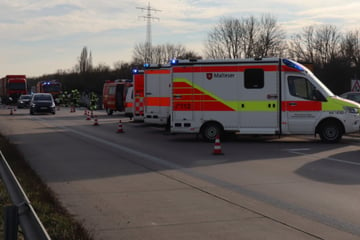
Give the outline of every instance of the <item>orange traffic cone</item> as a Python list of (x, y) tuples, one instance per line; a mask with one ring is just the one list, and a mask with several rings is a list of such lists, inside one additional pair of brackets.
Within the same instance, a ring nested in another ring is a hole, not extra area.
[(215, 141), (214, 149), (213, 151), (213, 155), (223, 155), (221, 147), (220, 139), (219, 135), (217, 135)]
[(124, 132), (121, 120), (119, 120), (118, 129), (117, 128), (117, 133), (123, 133)]
[(87, 116), (86, 120), (91, 120), (90, 113), (91, 112), (87, 112)]
[(94, 118), (94, 122), (93, 126), (99, 126), (98, 120), (96, 115)]

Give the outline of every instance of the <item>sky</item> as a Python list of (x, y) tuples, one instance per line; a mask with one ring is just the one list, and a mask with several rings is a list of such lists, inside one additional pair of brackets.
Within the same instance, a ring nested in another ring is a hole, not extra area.
[(204, 44), (211, 29), (224, 17), (232, 17), (239, 18), (252, 16), (259, 17), (265, 14), (269, 14), (274, 17), (288, 36), (292, 34), (301, 32), (304, 27), (312, 25), (330, 24), (336, 26), (341, 33), (352, 30), (360, 30), (360, 0), (303, 0), (299, 1), (289, 0), (155, 0), (148, 1), (141, 0), (0, 0), (0, 77), (12, 74), (26, 74), (29, 78), (57, 72), (59, 70), (70, 70), (75, 66), (83, 48), (87, 47), (92, 53), (93, 65), (104, 64), (111, 67), (117, 62), (131, 62), (133, 49), (136, 44), (145, 42), (146, 36), (146, 22), (143, 17), (148, 13), (138, 8), (145, 8), (150, 4), (151, 8), (161, 10), (152, 12), (152, 16), (158, 18), (153, 20), (151, 25), (153, 45), (169, 43), (174, 44), (182, 44), (189, 50), (204, 56)]

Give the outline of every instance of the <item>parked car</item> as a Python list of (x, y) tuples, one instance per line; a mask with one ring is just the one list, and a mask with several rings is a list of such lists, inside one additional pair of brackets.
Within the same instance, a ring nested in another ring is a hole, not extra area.
[(354, 101), (360, 103), (360, 92), (348, 92), (341, 94), (340, 97)]
[(42, 112), (43, 113), (50, 113), (55, 114), (55, 103), (53, 97), (50, 93), (34, 93), (31, 99), (30, 106), (30, 114), (32, 115), (36, 113)]
[(17, 103), (17, 107), (20, 108), (26, 108), (30, 107), (31, 95), (21, 95), (18, 100)]

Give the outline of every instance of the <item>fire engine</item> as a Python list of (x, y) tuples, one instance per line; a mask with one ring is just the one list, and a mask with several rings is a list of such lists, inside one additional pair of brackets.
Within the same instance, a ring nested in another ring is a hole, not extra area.
[(172, 60), (171, 133), (200, 133), (206, 140), (212, 140), (226, 131), (242, 134), (268, 134), (275, 135), (298, 134), (318, 134), (323, 142), (338, 142), (344, 133), (359, 132), (360, 120), (359, 110), (360, 104), (335, 96), (312, 72), (302, 65), (289, 59), (273, 58), (254, 59), (220, 60)]
[(103, 88), (103, 94), (102, 99), (103, 103), (103, 107), (106, 111), (108, 115), (112, 115), (114, 111), (125, 112), (125, 110), (127, 106), (127, 101), (126, 103), (129, 88), (133, 86), (131, 80), (119, 80), (111, 81), (109, 80), (104, 83)]
[(143, 121), (144, 119), (144, 72), (143, 70), (133, 69), (132, 74), (133, 72), (133, 94), (134, 92), (133, 101), (133, 110), (132, 108), (133, 117), (134, 121)]
[(3, 78), (0, 79), (0, 94), (1, 102), (6, 104), (11, 103), (15, 103), (19, 97), (19, 96), (23, 94), (27, 94), (27, 83), (26, 76), (24, 75), (8, 75)]
[(48, 81), (41, 81), (37, 82), (36, 87), (36, 92), (39, 93), (51, 93), (55, 100), (58, 99), (59, 95), (60, 95), (62, 90), (62, 86), (60, 82), (56, 80), (50, 80)]
[(144, 122), (147, 123), (157, 124), (164, 125), (168, 122), (170, 114), (170, 108), (171, 86), (171, 65), (151, 65), (145, 66), (144, 73), (144, 89), (145, 93), (144, 106)]

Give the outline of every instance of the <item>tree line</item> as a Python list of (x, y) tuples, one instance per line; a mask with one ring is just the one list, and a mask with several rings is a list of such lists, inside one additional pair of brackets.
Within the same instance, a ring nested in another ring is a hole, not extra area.
[(132, 79), (131, 70), (142, 66), (146, 59), (155, 64), (165, 64), (172, 58), (183, 59), (227, 59), (261, 57), (281, 57), (290, 58), (300, 62), (312, 63), (315, 75), (337, 95), (350, 90), (351, 79), (356, 79), (360, 72), (360, 34), (358, 30), (343, 32), (339, 31), (336, 26), (328, 24), (304, 27), (301, 31), (287, 38), (286, 33), (275, 17), (267, 13), (259, 17), (252, 16), (239, 18), (227, 17), (220, 19), (218, 23), (209, 30), (204, 46), (204, 57), (180, 44), (162, 44), (151, 47), (150, 57), (147, 53), (146, 43), (139, 43), (134, 46), (133, 53), (133, 58), (130, 63), (118, 61), (112, 68), (104, 64), (93, 66), (92, 59), (92, 53), (87, 47), (83, 48), (76, 64), (72, 70), (60, 70), (52, 74), (30, 79), (30, 85), (35, 85), (37, 81), (44, 80), (56, 79), (62, 82), (63, 88), (67, 90), (76, 89), (83, 91), (95, 92), (101, 94), (103, 84), (105, 80), (126, 79)]

